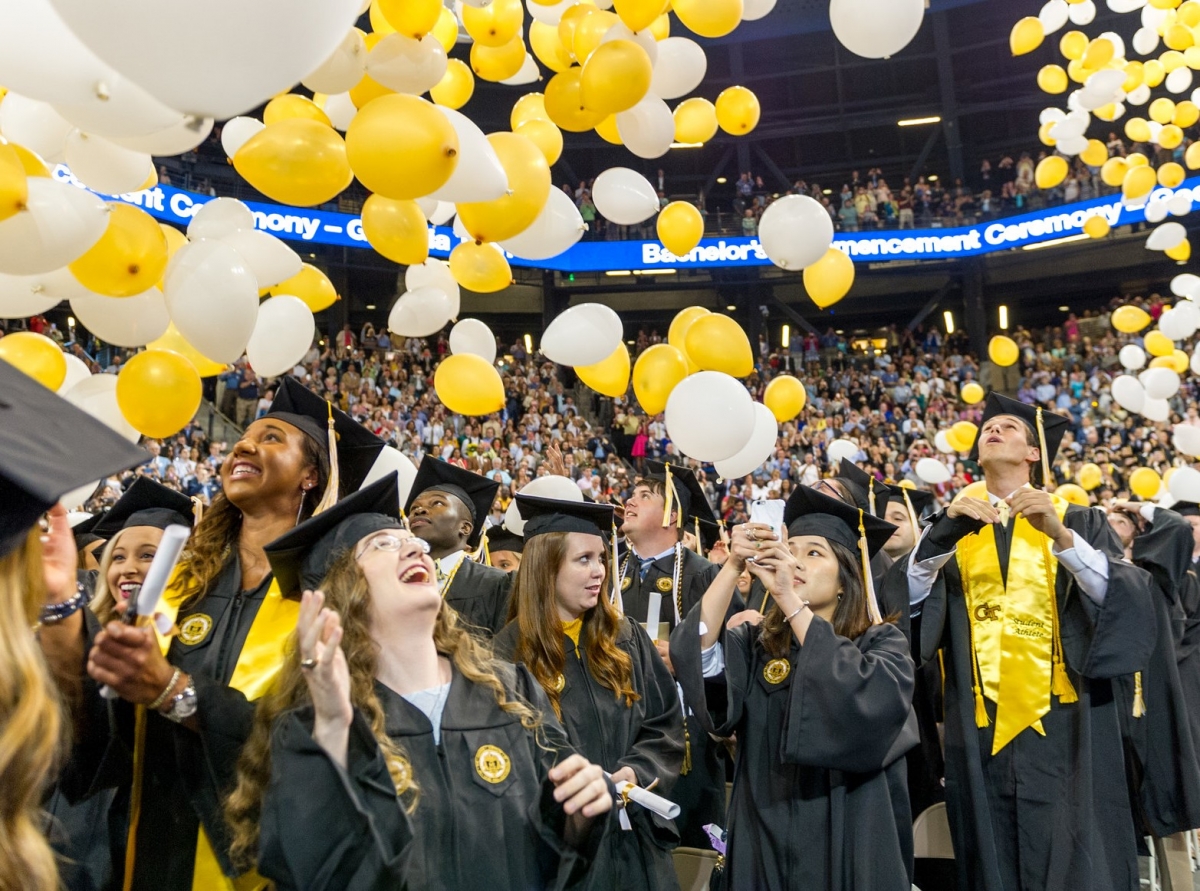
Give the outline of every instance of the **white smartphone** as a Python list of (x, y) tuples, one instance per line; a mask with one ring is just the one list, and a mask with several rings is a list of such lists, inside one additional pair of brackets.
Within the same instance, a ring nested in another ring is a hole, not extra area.
[(769, 500), (755, 500), (750, 503), (749, 522), (764, 524), (770, 526), (780, 540), (786, 540), (783, 521), (785, 501), (776, 499)]

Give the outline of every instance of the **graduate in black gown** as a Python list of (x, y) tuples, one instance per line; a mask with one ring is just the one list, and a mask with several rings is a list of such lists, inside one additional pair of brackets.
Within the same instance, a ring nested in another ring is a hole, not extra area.
[(405, 506), (411, 531), (430, 545), (441, 593), (464, 621), (488, 639), (499, 631), (507, 620), (511, 580), (508, 573), (476, 561), (470, 552), (479, 547), (485, 524), (500, 483), (427, 455), (420, 463)]
[[(888, 487), (846, 459), (841, 459), (834, 477), (818, 480), (813, 488), (877, 517), (883, 518), (892, 495)], [(889, 601), (890, 589), (884, 586), (884, 578), (893, 565), (895, 560), (882, 548), (872, 556), (870, 565), (876, 590), (881, 601), (881, 608), (886, 614), (902, 613), (903, 603)]]
[(1182, 613), (1182, 627), (1177, 633), (1177, 658), (1181, 684), (1187, 705), (1193, 740), (1200, 746), (1200, 579), (1197, 575), (1197, 565), (1200, 560), (1200, 505), (1192, 502), (1177, 502), (1171, 508), (1190, 525), (1193, 535), (1192, 556), (1178, 592)]
[(505, 572), (515, 572), (520, 565), (524, 541), (522, 536), (509, 530), (504, 526), (494, 526), (488, 528), (485, 533), (485, 537), (487, 545), (488, 565)]
[[(870, 553), (878, 550), (894, 531), (889, 524), (813, 489), (799, 487), (787, 503), (787, 542), (779, 541), (767, 525), (753, 523), (734, 527), (730, 557), (703, 600), (671, 637), (672, 656), (691, 701), (707, 705), (703, 713), (712, 733), (737, 736), (738, 743), (729, 820), (725, 869), (728, 888), (768, 891), (907, 891), (911, 885), (911, 826), (904, 777), (904, 752), (918, 742), (912, 711), (913, 665), (904, 633), (879, 616), (867, 567)], [(724, 617), (742, 565), (762, 581), (774, 600), (761, 624), (744, 623), (726, 630)]]
[(614, 795), (601, 770), (573, 752), (540, 687), (526, 671), (497, 661), (441, 597), (428, 544), (405, 531), (399, 518), (396, 474), (391, 474), (267, 546), (276, 574), (289, 590), (305, 589), (299, 617), (278, 687), (261, 702), (227, 810), (234, 830), (234, 854), (246, 865), (253, 861), (280, 891), (355, 891), (432, 888), (519, 891), (576, 886), (585, 876), (589, 859), (603, 838)]
[(1102, 511), (1077, 507), (1031, 486), (1045, 477), (1067, 424), (1066, 419), (994, 394), (989, 396), (975, 448), (985, 477), (932, 520), (913, 554), (908, 570), (911, 601), (921, 618), (920, 642), (923, 659), (944, 648), (946, 796), (960, 889), (978, 891), (1099, 891), (1137, 888), (1138, 875), (1118, 717), (1111, 679), (1144, 667), (1155, 642), (1149, 575), (1126, 561)]
[[(518, 617), (496, 639), (497, 655), (525, 666), (540, 683), (578, 752), (612, 774), (614, 782), (627, 781), (645, 788), (657, 783), (655, 792), (668, 798), (682, 766), (684, 751), (681, 707), (675, 683), (645, 630), (630, 616), (620, 614), (612, 600), (609, 536), (614, 531), (612, 506), (561, 501), (517, 495), (517, 504), (526, 523), (523, 559), (514, 586)], [(592, 865), (587, 887), (596, 891), (661, 891), (679, 888), (671, 853), (679, 839), (673, 822), (633, 804), (617, 816)]]

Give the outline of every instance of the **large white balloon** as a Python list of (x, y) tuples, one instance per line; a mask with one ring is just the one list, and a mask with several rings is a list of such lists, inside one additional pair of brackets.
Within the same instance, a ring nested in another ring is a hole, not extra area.
[(60, 395), (64, 395), (85, 379), (91, 376), (91, 371), (87, 364), (72, 353), (63, 353), (67, 366), (67, 373), (57, 392)]
[(1141, 414), (1148, 420), (1161, 423), (1167, 421), (1170, 412), (1168, 400), (1164, 399), (1158, 399), (1147, 396), (1144, 402)]
[(1175, 328), (1181, 336), (1173, 339), (1185, 340), (1192, 337), (1200, 326), (1200, 307), (1191, 301), (1185, 299), (1171, 309)]
[(28, 195), (25, 209), (0, 223), (0, 272), (18, 275), (30, 275), (50, 272), (64, 266), (78, 258), (98, 241), (107, 228), (109, 213), (107, 205), (98, 196), (71, 185), (43, 177), (32, 177), (27, 179)]
[(91, 133), (111, 137), (132, 137), (145, 136), (176, 126), (186, 117), (179, 112), (168, 108), (136, 85), (124, 78), (115, 75), (120, 88), (102, 100), (98, 95), (81, 104), (55, 103), (54, 107), (62, 117), (77, 127)]
[(754, 431), (755, 417), (754, 403), (749, 393), (739, 381), (721, 372), (701, 371), (687, 377), (672, 390), (665, 409), (665, 420), (668, 436), (682, 453), (699, 461), (723, 461), (736, 455), (747, 443)]
[(11, 92), (0, 102), (0, 131), (7, 140), (18, 143), (34, 152), (51, 164), (60, 162), (63, 158), (67, 138), (74, 126), (48, 104)]
[(533, 19), (556, 28), (564, 12), (569, 8), (577, 4), (580, 0), (563, 0), (552, 5), (544, 5), (534, 0), (526, 0), (526, 8)]
[(1146, 366), (1147, 358), (1145, 351), (1139, 346), (1135, 344), (1129, 344), (1121, 348), (1119, 355), (1119, 359), (1122, 366), (1131, 371), (1137, 371)]
[(1185, 273), (1175, 276), (1170, 283), (1170, 291), (1176, 296), (1194, 300), (1200, 298), (1200, 276), (1189, 273)]
[(449, 321), (452, 317), (450, 301), (445, 292), (434, 286), (425, 286), (409, 290), (403, 293), (393, 306), (389, 314), (388, 327), (395, 334), (402, 337), (426, 337), (439, 332)]
[(194, 242), (201, 239), (219, 239), (243, 229), (253, 229), (255, 225), (254, 217), (247, 205), (237, 199), (222, 197), (207, 202), (194, 214), (187, 228), (187, 237)]
[(1184, 188), (1176, 190), (1176, 191), (1167, 202), (1167, 207), (1171, 215), (1176, 216), (1185, 216), (1191, 212), (1194, 200), (1191, 190)]
[(238, 252), (228, 245), (212, 239), (205, 239), (182, 246), (172, 258), (166, 273), (164, 290), (169, 315), (182, 336), (203, 355), (216, 362), (232, 363), (240, 357), (255, 328), (259, 306), (257, 283), (249, 267)]
[(452, 354), (471, 354), (481, 357), (491, 365), (495, 362), (497, 350), (495, 336), (489, 327), (479, 319), (467, 318), (457, 322), (451, 330), (449, 337), (449, 347)]
[(91, 332), (102, 340), (123, 347), (141, 347), (162, 336), (168, 329), (170, 321), (162, 291), (155, 287), (140, 294), (125, 298), (116, 298), (90, 293), (75, 295), (70, 302), (72, 310), (80, 322)]
[(343, 39), (334, 50), (317, 68), (302, 79), (303, 85), (315, 93), (336, 94), (346, 92), (358, 84), (366, 72), (368, 54), (363, 33), (358, 28), (351, 28)]
[(1138, 378), (1144, 388), (1147, 399), (1167, 400), (1174, 396), (1179, 390), (1181, 383), (1179, 374), (1170, 368), (1152, 367), (1139, 374)]
[(480, 128), (466, 116), (455, 110), (440, 106), (435, 106), (448, 118), (458, 137), (459, 145), (458, 162), (449, 180), (438, 189), (430, 193), (429, 197), (452, 203), (490, 201), (502, 197), (508, 189), (507, 175), (494, 149)]
[(1152, 28), (1142, 27), (1135, 32), (1131, 41), (1133, 49), (1140, 55), (1146, 56), (1154, 52), (1158, 47), (1160, 38), (1158, 32)]
[(666, 100), (681, 98), (696, 89), (702, 82), (707, 70), (707, 60), (704, 50), (694, 41), (685, 37), (668, 37), (658, 43), (658, 58), (651, 81), (651, 92)]
[[(1173, 443), (1178, 452), (1194, 457), (1200, 456), (1200, 427), (1193, 426), (1188, 424), (1176, 424), (1173, 429)], [(1193, 471), (1200, 478), (1200, 472)], [(1174, 486), (1170, 486), (1173, 494)], [(1174, 483), (1174, 474), (1171, 481)], [(1176, 475), (1180, 472), (1176, 470)]]
[[(396, 92), (420, 95), (438, 84), (446, 73), (448, 62), (444, 48), (435, 35), (427, 34), (420, 41), (399, 33), (392, 33), (382, 38), (367, 56), (366, 71), (369, 76), (383, 86)], [(338, 93), (350, 89), (353, 83), (348, 87), (324, 92)]]
[[(1190, 467), (1181, 467), (1175, 471), (1167, 485), (1168, 491), (1177, 501), (1200, 502), (1200, 471)], [(1178, 439), (1182, 425), (1176, 425), (1175, 430)], [(1189, 434), (1188, 445), (1194, 444)], [(1200, 453), (1194, 453), (1180, 449), (1186, 453), (1195, 455)], [(1189, 428), (1194, 431), (1198, 428)]]
[(222, 127), (221, 134), (221, 145), (228, 158), (232, 159), (237, 152), (247, 141), (265, 128), (265, 124), (256, 118), (240, 116), (227, 121)]
[[(201, 8), (181, 2), (163, 3), (158, 0), (50, 0), (64, 22), (103, 61), (141, 86), (167, 106), (182, 112), (222, 119), (244, 113), (300, 81), (333, 53), (358, 17), (359, 0), (210, 0)], [(175, 35), (177, 39), (164, 39), (162, 35)]]
[(1118, 405), (1130, 412), (1140, 414), (1143, 409), (1146, 397), (1143, 385), (1137, 378), (1131, 375), (1119, 375), (1112, 382), (1111, 391), (1114, 399)]
[(1046, 34), (1050, 34), (1064, 27), (1068, 20), (1069, 9), (1066, 0), (1049, 0), (1043, 6), (1038, 15), (1040, 21)]
[(268, 233), (253, 229), (240, 229), (223, 236), (219, 240), (235, 249), (246, 262), (255, 277), (260, 291), (284, 281), (299, 273), (303, 265), (300, 256), (280, 239)]
[(81, 381), (63, 395), (66, 400), (104, 424), (129, 441), (135, 443), (139, 441), (140, 435), (125, 419), (117, 403), (116, 394), (117, 375), (113, 374), (94, 374)]
[(744, 5), (742, 19), (744, 21), (753, 21), (763, 18), (775, 8), (777, 0), (745, 0)]
[(301, 361), (313, 342), (315, 326), (312, 310), (300, 298), (289, 295), (278, 295), (265, 300), (259, 308), (256, 326), (246, 346), (247, 359), (255, 372), (264, 377), (275, 377), (289, 372)]
[(660, 207), (658, 196), (651, 184), (640, 174), (628, 168), (614, 167), (604, 171), (595, 179), (592, 196), (597, 208), (604, 218), (618, 225), (636, 225), (656, 214)]
[(948, 441), (948, 430), (939, 430), (935, 436), (935, 446), (940, 453), (947, 454), (953, 454), (957, 451)]
[(951, 478), (951, 473), (944, 463), (934, 458), (926, 458), (919, 459), (915, 468), (918, 478), (931, 485), (936, 485), (949, 482)]
[(460, 289), (449, 269), (448, 264), (444, 261), (430, 257), (423, 263), (407, 267), (404, 278), (406, 292), (429, 286), (441, 290), (448, 298), (450, 311), (449, 318), (458, 317), (460, 305)]
[(1069, 10), (1069, 18), (1072, 23), (1079, 26), (1084, 26), (1090, 24), (1094, 20), (1096, 13), (1096, 8), (1093, 0), (1083, 0), (1081, 2), (1070, 5)]
[(569, 366), (586, 366), (601, 362), (613, 353), (623, 340), (624, 327), (620, 317), (610, 307), (597, 303), (584, 303), (570, 307), (554, 319), (546, 329), (541, 339), (540, 350), (550, 361)]
[(616, 125), (623, 144), (632, 153), (642, 158), (651, 159), (659, 158), (669, 151), (675, 135), (675, 123), (671, 110), (661, 98), (648, 92), (635, 106), (616, 115)]
[(842, 461), (852, 462), (854, 458), (860, 451), (860, 446), (856, 443), (848, 439), (840, 438), (831, 442), (827, 449), (827, 459), (830, 466), (835, 466)]
[(831, 0), (829, 11), (832, 28), (836, 37), (847, 49), (859, 56), (878, 59), (892, 56), (908, 45), (920, 29), (925, 9), (924, 0)]
[(753, 406), (755, 414), (753, 429), (749, 441), (732, 457), (715, 463), (715, 469), (724, 479), (739, 479), (755, 471), (774, 453), (778, 434), (778, 422), (771, 410), (761, 403), (756, 402)]
[(520, 234), (499, 243), (502, 248), (517, 257), (529, 260), (545, 260), (563, 253), (579, 241), (586, 230), (586, 226), (571, 196), (560, 189), (551, 189), (548, 199), (542, 210), (532, 224)]
[(76, 178), (85, 185), (98, 192), (109, 195), (118, 195), (143, 188), (154, 173), (153, 162), (149, 154), (130, 150), (101, 137), (74, 130), (68, 137), (65, 149), (67, 164)]
[[(548, 475), (531, 480), (520, 490), (521, 494), (580, 503), (584, 501), (583, 494), (576, 483), (568, 477), (553, 475)], [(509, 531), (523, 536), (526, 521), (521, 518), (518, 505), (514, 498), (506, 511), (504, 525)]]
[(759, 225), (759, 238), (764, 251), (772, 262), (784, 269), (799, 271), (822, 258), (833, 242), (833, 224), (830, 215), (820, 203), (808, 196), (792, 195), (776, 200), (763, 212)]
[(48, 273), (29, 275), (12, 275), (0, 274), (0, 318), (26, 318), (43, 313), (84, 290), (67, 269), (61, 268)]
[(200, 118), (188, 115), (181, 118), (173, 125), (144, 135), (130, 136), (109, 136), (110, 141), (130, 150), (147, 153), (157, 157), (167, 157), (177, 155), (192, 150), (204, 142), (210, 134), (214, 125), (213, 118)]
[(323, 108), (334, 128), (342, 132), (347, 130), (357, 113), (357, 109), (348, 93), (339, 93), (328, 96), (325, 100)]
[(417, 469), (413, 462), (402, 453), (393, 447), (385, 446), (376, 459), (360, 488), (364, 488), (376, 482), (392, 472), (396, 472), (398, 476), (399, 506), (402, 510), (406, 502), (416, 475)]
[(1181, 223), (1169, 222), (1158, 226), (1150, 234), (1146, 242), (1146, 249), (1161, 251), (1169, 250), (1177, 246), (1187, 239), (1187, 230)]

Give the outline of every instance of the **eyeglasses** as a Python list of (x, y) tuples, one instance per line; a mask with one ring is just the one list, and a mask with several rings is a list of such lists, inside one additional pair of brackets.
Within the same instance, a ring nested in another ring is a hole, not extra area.
[(397, 552), (407, 544), (414, 544), (422, 554), (430, 554), (430, 545), (423, 540), (415, 537), (404, 537), (391, 533), (384, 532), (371, 537), (354, 556), (356, 560), (360, 559), (368, 552), (378, 550), (389, 552)]

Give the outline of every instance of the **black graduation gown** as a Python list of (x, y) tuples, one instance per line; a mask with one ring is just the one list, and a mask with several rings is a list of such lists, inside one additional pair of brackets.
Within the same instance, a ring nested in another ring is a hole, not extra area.
[(503, 628), (507, 619), (511, 586), (510, 573), (478, 563), (465, 556), (459, 565), (445, 596), (446, 602), (453, 607), (465, 621), (481, 631), (483, 636), (491, 638)]
[[(684, 712), (690, 759), (690, 771), (679, 776), (671, 797), (682, 809), (676, 821), (681, 845), (709, 849), (711, 845), (703, 827), (709, 823), (724, 827), (726, 820), (725, 798), (726, 756), (723, 744), (710, 738), (695, 715)], [(638, 560), (631, 556), (626, 570), (627, 588), (623, 580), (623, 604), (627, 615), (640, 622), (646, 619), (649, 594), (656, 590), (664, 596), (659, 621), (667, 623), (672, 631), (676, 625), (674, 605), (669, 591), (663, 592), (659, 587), (660, 581), (671, 582), (674, 568), (674, 557), (670, 556), (654, 561), (644, 578), (640, 577)], [(681, 615), (686, 616), (703, 595), (720, 570), (720, 566), (712, 563), (693, 551), (684, 548), (680, 583), (682, 604)], [(745, 607), (731, 605), (731, 614)]]
[[(904, 635), (891, 623), (871, 627), (854, 642), (838, 636), (828, 622), (814, 618), (802, 647), (793, 639), (788, 660), (791, 670), (780, 683), (769, 683), (763, 670), (771, 660), (759, 643), (761, 627), (744, 624), (721, 634), (726, 668), (720, 677), (703, 679), (700, 653), (699, 606), (671, 637), (671, 656), (690, 700), (706, 705), (701, 714), (711, 732), (724, 736), (736, 733), (738, 742), (729, 819), (725, 873), (727, 888), (761, 891), (907, 891), (911, 886), (911, 828), (905, 791), (903, 753), (918, 741), (912, 708), (913, 666)], [(897, 790), (904, 801), (896, 805)]]
[[(1109, 557), (1109, 582), (1103, 607), (1078, 590), (1070, 571), (1058, 567), (1056, 593), (1065, 662), (1079, 702), (1064, 704), (1052, 696), (1051, 709), (1042, 719), (1045, 737), (1028, 728), (992, 757), (995, 705), (987, 702), (989, 726), (976, 727), (967, 612), (956, 559), (951, 558), (937, 575), (930, 595), (921, 605), (921, 656), (926, 661), (944, 647), (946, 798), (960, 891), (1101, 891), (1139, 887), (1120, 732), (1111, 680), (1145, 665), (1154, 639), (1149, 575), (1121, 558), (1122, 550), (1101, 511), (1069, 506), (1063, 523)], [(951, 520), (941, 513), (919, 546), (918, 560), (949, 551), (965, 533), (977, 531), (982, 524), (965, 519)]]
[[(629, 765), (644, 788), (659, 779), (655, 792), (671, 800), (684, 755), (681, 707), (675, 683), (645, 630), (628, 616), (623, 621), (616, 643), (632, 659), (632, 686), (641, 698), (630, 706), (592, 677), (587, 665), (586, 630), (581, 638), (577, 657), (573, 642), (564, 636), (564, 688), (560, 695), (562, 722), (574, 747), (585, 757), (611, 773)], [(634, 804), (627, 810), (633, 829), (627, 832), (617, 825), (618, 815), (614, 812), (609, 832), (591, 866), (586, 887), (598, 891), (661, 891), (679, 888), (671, 853), (679, 840), (673, 821), (665, 820)], [(519, 632), (516, 623), (510, 623), (495, 640), (496, 651), (500, 658), (513, 659)]]
[(1157, 626), (1156, 646), (1139, 674), (1146, 713), (1139, 717), (1133, 715), (1137, 681), (1129, 674), (1115, 680), (1120, 720), (1125, 741), (1137, 832), (1162, 838), (1200, 826), (1200, 769), (1178, 669), (1174, 628), (1182, 629), (1182, 609), (1178, 594), (1186, 577), (1193, 543), (1191, 525), (1171, 511), (1156, 510), (1152, 527), (1134, 539), (1132, 553), (1135, 564), (1150, 572), (1153, 582), (1152, 605)]
[[(548, 770), (573, 751), (540, 686), (522, 667), (502, 666), (499, 674), (511, 698), (523, 698), (543, 714), (544, 725), (533, 733), (497, 705), (493, 692), (454, 671), (442, 718), (439, 744), (434, 742), (432, 724), (423, 712), (377, 681), (376, 690), (385, 711), (387, 733), (404, 751), (420, 793), (415, 811), (407, 814), (365, 715), (357, 711), (351, 729), (346, 769), (335, 764), (312, 738), (313, 713), (310, 705), (282, 715), (273, 727), (271, 777), (262, 806), (259, 873), (274, 880), (279, 891), (390, 891), (401, 888), (506, 891), (531, 891), (578, 886), (608, 827), (608, 819), (596, 819), (578, 851), (564, 842), (565, 815), (554, 799)], [(497, 783), (486, 780), (477, 767), (477, 755), (484, 746), (496, 747), (508, 758), (508, 769)]]
[(1177, 663), (1184, 700), (1187, 707), (1192, 738), (1200, 757), (1200, 583), (1195, 568), (1195, 563), (1189, 562), (1189, 567), (1182, 581), (1178, 592), (1182, 609), (1182, 626), (1176, 646)]

